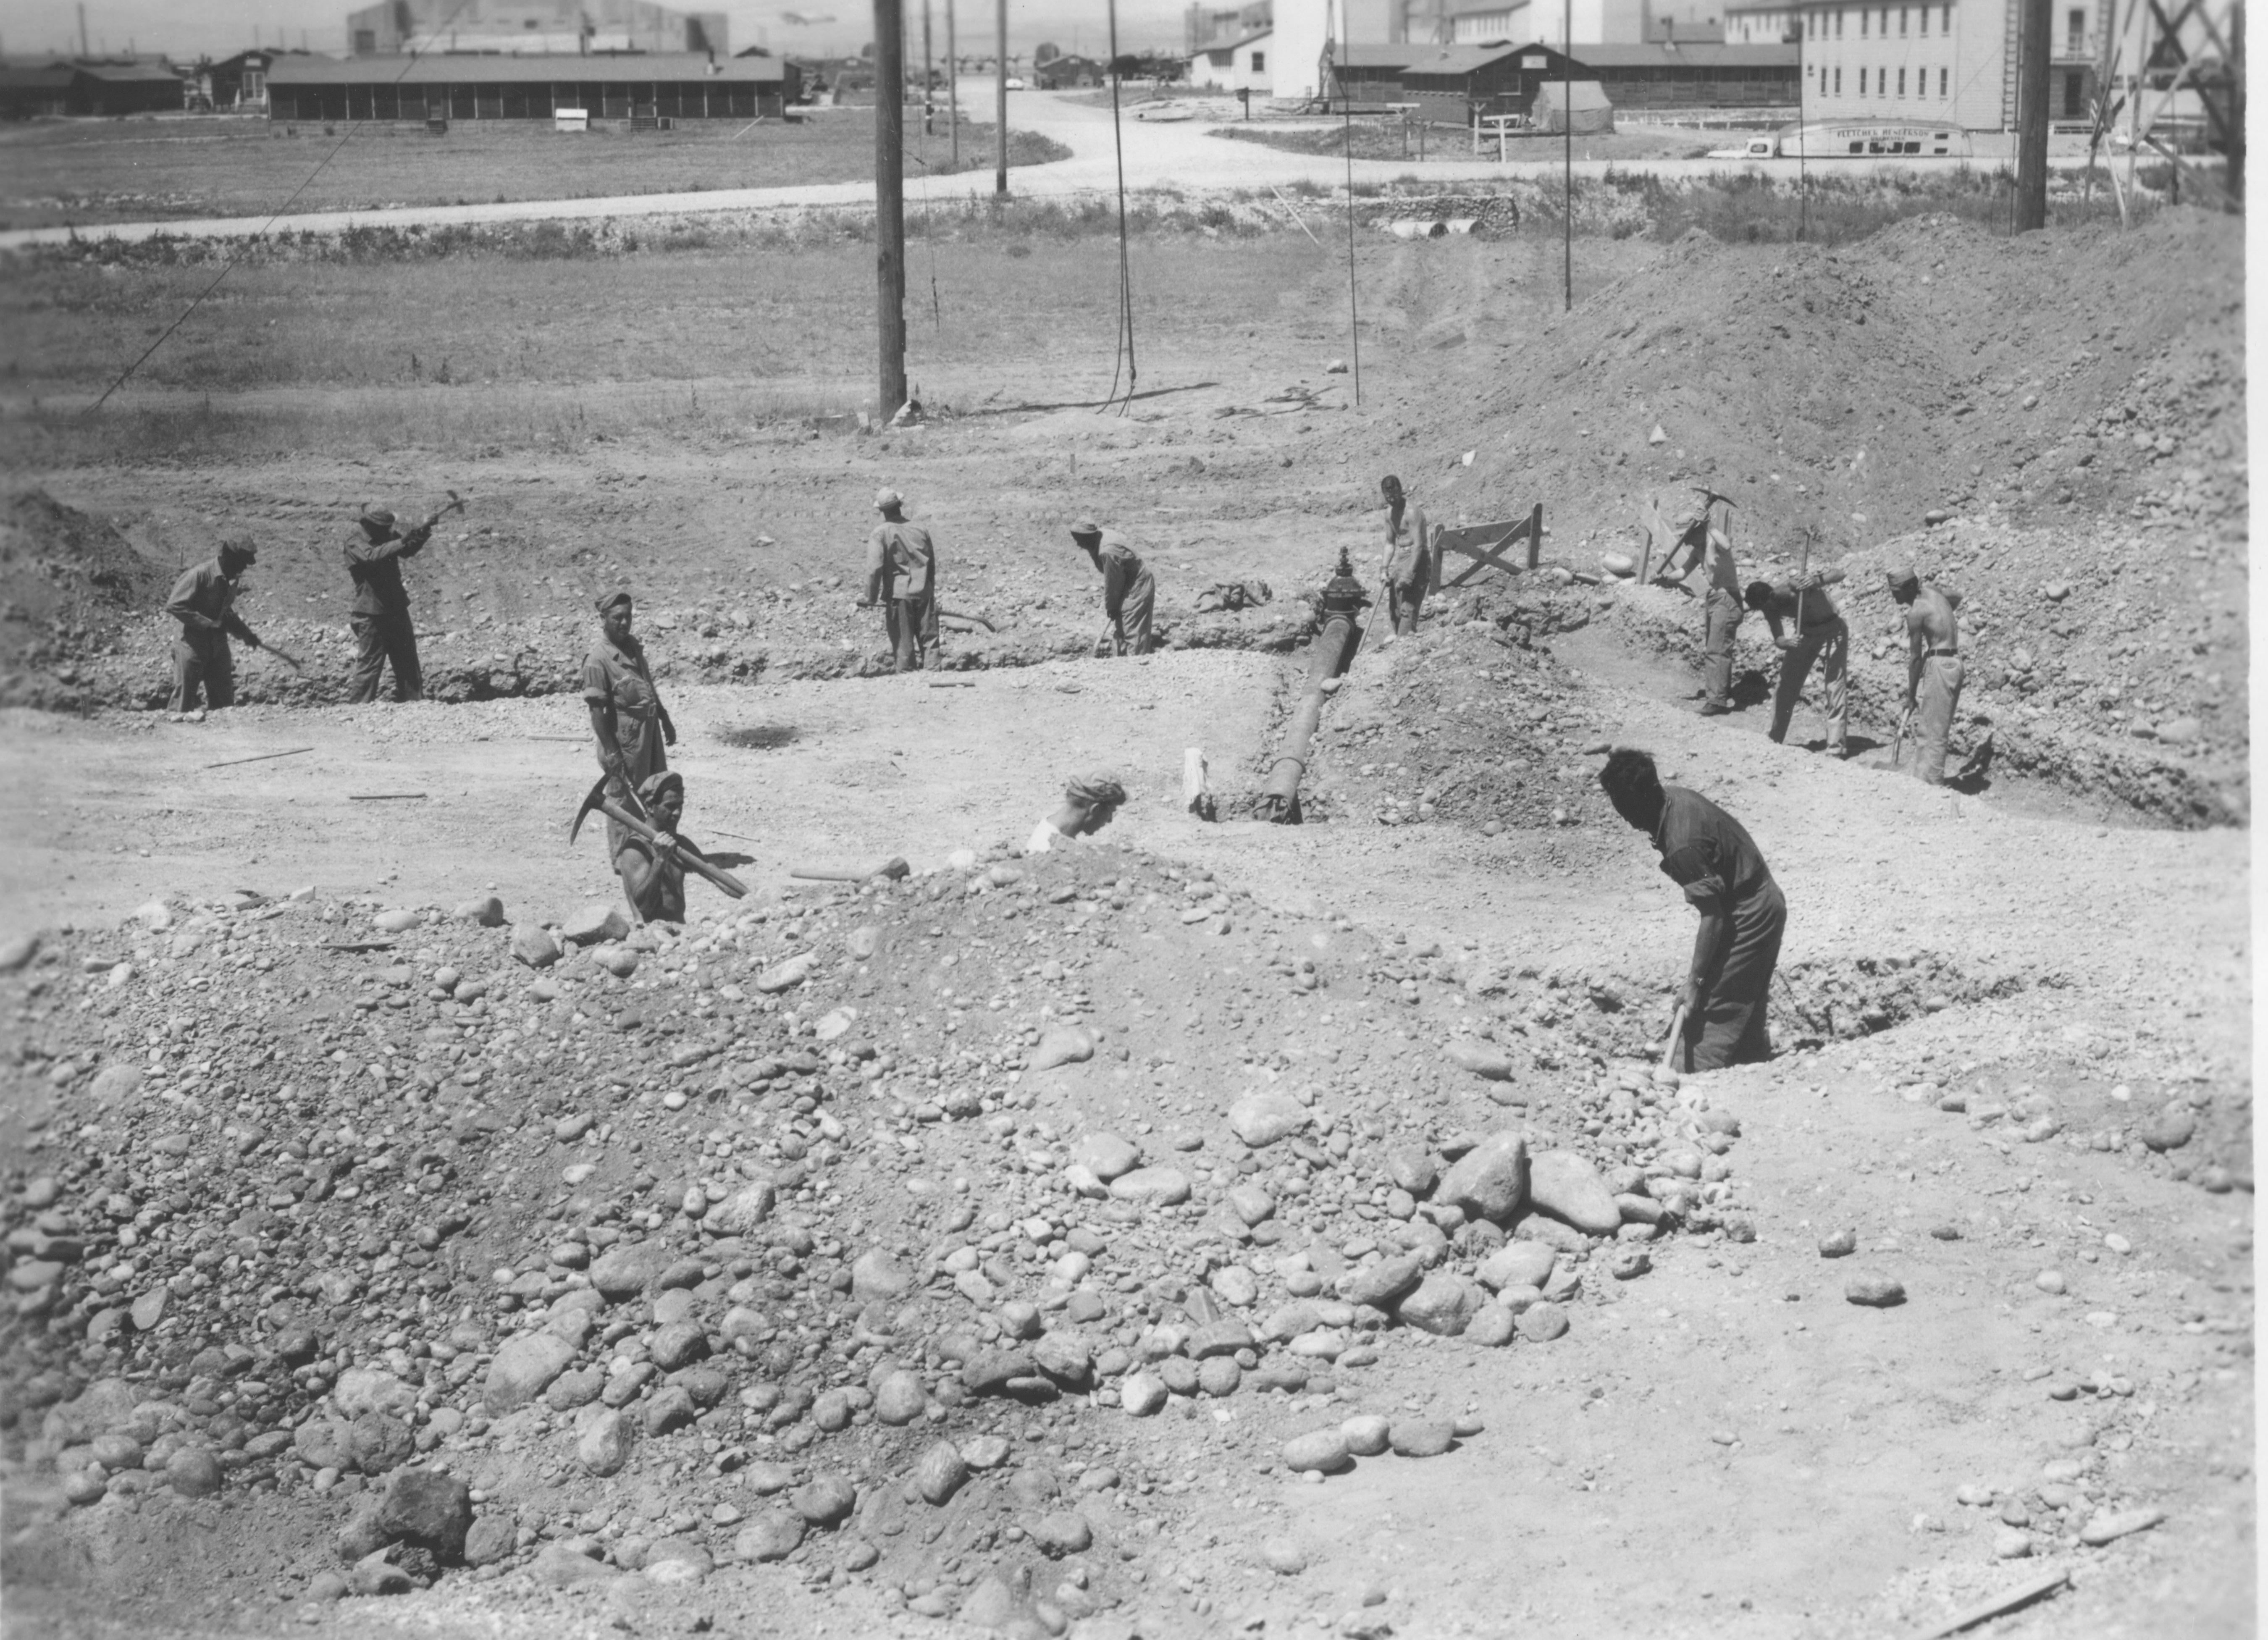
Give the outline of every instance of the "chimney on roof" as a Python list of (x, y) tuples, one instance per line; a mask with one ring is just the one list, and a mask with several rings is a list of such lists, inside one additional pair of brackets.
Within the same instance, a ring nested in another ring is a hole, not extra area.
[(1663, 25), (1663, 40), (1666, 49), (1675, 51), (1676, 46), (1674, 33), (1675, 20), (1673, 17), (1666, 17), (1662, 19)]

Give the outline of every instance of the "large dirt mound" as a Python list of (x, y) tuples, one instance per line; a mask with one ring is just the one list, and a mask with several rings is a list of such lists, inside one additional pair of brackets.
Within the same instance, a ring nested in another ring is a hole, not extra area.
[(12, 495), (0, 520), (0, 702), (45, 706), (67, 702), (77, 678), (73, 665), (108, 647), (129, 616), (152, 608), (168, 590), (165, 570), (144, 558), (116, 527), (56, 501), (44, 490), (35, 488)]
[[(1623, 982), (1283, 917), (1209, 877), (1131, 850), (1102, 849), (869, 886), (619, 938), (593, 914), (563, 961), (540, 926), (482, 926), (480, 913), (237, 897), (11, 950), (18, 1050), (5, 1413), (9, 1455), (34, 1473), (10, 1548), (11, 1578), (65, 1583), (111, 1551), (162, 1559), (171, 1510), (239, 1510), (239, 1530), (199, 1547), (202, 1574), (258, 1575), (290, 1596), (405, 1591), (466, 1563), (509, 1592), (623, 1577), (649, 1600), (704, 1582), (776, 1611), (780, 1574), (851, 1600), (1058, 1629), (1065, 1617), (1180, 1598), (1144, 1581), (1191, 1491), (1307, 1463), (1282, 1442), (1375, 1412), (1412, 1455), (1485, 1435), (1432, 1406), (1422, 1343), (1543, 1349), (1599, 1283), (1638, 1276), (1655, 1236), (1752, 1234), (1728, 1162), (1738, 1122), (1648, 1079)], [(1327, 1470), (1351, 1461), (1329, 1434), (1310, 1457)], [(1395, 1020), (1449, 1048), (1414, 1057)], [(1513, 1133), (1540, 1158), (1523, 1190)]]

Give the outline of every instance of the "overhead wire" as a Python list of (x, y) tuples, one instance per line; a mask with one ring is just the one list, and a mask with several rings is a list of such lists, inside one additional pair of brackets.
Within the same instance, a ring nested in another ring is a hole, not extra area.
[[(255, 234), (247, 237), (217, 275), (189, 303), (180, 314), (110, 384), (85, 413), (92, 416), (177, 332), (240, 263), (249, 250), (313, 183), (368, 119), (354, 121), (286, 199), (271, 212)], [(429, 32), (438, 37), (471, 1), (457, 0), (448, 14)], [(389, 85), (398, 85), (418, 61), (419, 54), (412, 49), (409, 61)]]
[[(1116, 404), (1122, 416), (1130, 411), (1139, 378), (1135, 349), (1120, 102), (1120, 63), (1117, 48), (1116, 0), (1112, 0), (1109, 8), (1109, 62), (1118, 214), (1118, 325), (1111, 394), (1101, 408), (1107, 409)], [(1127, 386), (1123, 403), (1117, 396), (1122, 366)]]

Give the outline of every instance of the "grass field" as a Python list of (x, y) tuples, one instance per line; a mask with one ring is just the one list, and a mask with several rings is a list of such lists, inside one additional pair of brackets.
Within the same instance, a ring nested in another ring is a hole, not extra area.
[[(1351, 141), (1354, 158), (1418, 161), (1421, 140), (1418, 129), (1396, 121), (1362, 119), (1344, 124), (1262, 122), (1239, 123), (1216, 133), (1228, 139), (1250, 142), (1294, 153), (1337, 156)], [(1719, 133), (1631, 130), (1598, 136), (1578, 136), (1573, 148), (1577, 158), (1605, 160), (1701, 158), (1731, 139)], [(1462, 128), (1431, 127), (1422, 138), (1426, 160), (1470, 160), (1474, 156), (1469, 133)], [(1555, 159), (1560, 157), (1563, 139), (1556, 136), (1527, 136), (1512, 139), (1505, 152), (1513, 160)], [(1494, 158), (1498, 149), (1492, 139), (1484, 145), (1484, 158)]]
[[(328, 136), (322, 125), (277, 126), (262, 120), (195, 118), (34, 123), (0, 130), (0, 229), (210, 216), (251, 216), (277, 210), (298, 190), (292, 210), (307, 211), (695, 191), (855, 180), (873, 175), (872, 108), (825, 110), (797, 122), (702, 122), (651, 133), (610, 129), (565, 136), (530, 122), (457, 123), (438, 138), (415, 126), (374, 123)], [(916, 120), (907, 130), (908, 174), (949, 173), (950, 135), (922, 136)], [(961, 144), (961, 170), (990, 168), (994, 127), (964, 123)], [(1042, 136), (1011, 130), (1011, 164), (1026, 165), (1063, 158), (1066, 151)]]

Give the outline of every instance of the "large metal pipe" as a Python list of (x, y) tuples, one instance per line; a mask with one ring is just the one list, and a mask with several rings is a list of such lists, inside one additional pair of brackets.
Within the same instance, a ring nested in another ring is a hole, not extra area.
[(1324, 586), (1322, 600), (1322, 624), (1311, 645), (1306, 688), (1256, 800), (1258, 815), (1279, 824), (1298, 824), (1301, 818), (1299, 793), (1311, 756), (1311, 746), (1327, 696), (1325, 686), (1347, 665), (1359, 629), (1356, 619), (1366, 599), (1345, 552), (1342, 550), (1336, 575)]

